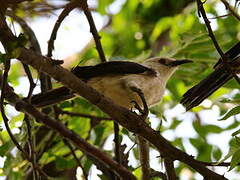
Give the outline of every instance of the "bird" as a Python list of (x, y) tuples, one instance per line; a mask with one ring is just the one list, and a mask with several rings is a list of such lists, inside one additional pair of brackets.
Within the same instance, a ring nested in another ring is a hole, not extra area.
[[(179, 65), (180, 65), (192, 62), (191, 60), (185, 59), (178, 60), (171, 58), (154, 57), (146, 60), (141, 64), (139, 63), (128, 61), (110, 61), (91, 66), (77, 66), (71, 70), (73, 74), (105, 96), (109, 98), (115, 103), (126, 108), (130, 109), (135, 107), (139, 109), (145, 109), (154, 105), (161, 101), (168, 80), (177, 69)], [(49, 105), (55, 104), (74, 97), (76, 93), (64, 86), (31, 96), (31, 104), (37, 107), (43, 107)]]
[(231, 79), (236, 75), (234, 74), (240, 73), (240, 56), (239, 58), (240, 50), (240, 42), (236, 44), (225, 53), (225, 55), (228, 59), (227, 64), (220, 58), (218, 62), (214, 65), (214, 71), (196, 85), (191, 88), (185, 93), (184, 93), (180, 103), (184, 105), (187, 111), (197, 106), (207, 98), (221, 87)]

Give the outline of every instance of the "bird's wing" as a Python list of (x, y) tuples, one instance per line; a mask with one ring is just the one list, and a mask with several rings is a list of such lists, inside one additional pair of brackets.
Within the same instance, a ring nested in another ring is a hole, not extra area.
[[(213, 72), (200, 82), (196, 85), (190, 89), (184, 94), (182, 100), (179, 102), (185, 106), (187, 111), (198, 105), (205, 99), (218, 89), (233, 77), (233, 74), (227, 73), (223, 66), (222, 67), (218, 66), (221, 64), (222, 60), (220, 59), (214, 67), (216, 67), (215, 71)], [(240, 42), (239, 42), (225, 53), (231, 60), (235, 59), (240, 53)]]
[[(133, 74), (137, 74), (146, 73), (155, 75), (157, 73), (152, 69), (137, 63), (132, 62), (118, 61), (111, 61), (113, 62), (108, 62), (99, 64), (94, 66), (78, 66), (72, 69), (72, 72), (83, 81), (87, 81), (92, 78), (95, 77), (103, 76), (108, 75), (116, 75)], [(69, 89), (67, 87), (63, 86), (63, 87), (58, 88), (42, 93), (34, 95), (31, 98), (31, 102), (34, 106), (39, 107), (55, 104), (60, 102), (71, 98), (74, 97), (74, 92), (73, 92)]]
[(35, 106), (36, 107), (42, 107), (55, 104), (65, 100), (72, 99), (70, 98), (74, 97), (74, 93), (71, 90), (64, 86), (62, 86), (62, 87), (50, 90), (46, 92), (37, 94), (32, 96), (31, 99), (31, 104)]
[(86, 81), (94, 77), (104, 76), (109, 75), (115, 75), (134, 74), (142, 74), (140, 73), (156, 74), (156, 72), (152, 69), (140, 64), (132, 62), (122, 61), (110, 61), (112, 62), (107, 62), (103, 63), (93, 66), (78, 66), (72, 69), (72, 71), (75, 75), (81, 79)]

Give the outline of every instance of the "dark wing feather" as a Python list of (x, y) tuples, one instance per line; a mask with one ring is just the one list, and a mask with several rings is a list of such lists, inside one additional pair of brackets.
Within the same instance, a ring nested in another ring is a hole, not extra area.
[(73, 69), (72, 70), (72, 71), (75, 75), (81, 79), (86, 81), (91, 78), (96, 77), (108, 75), (112, 75), (131, 74), (137, 74), (146, 73), (155, 74), (155, 71), (152, 69), (137, 63), (124, 61), (113, 61), (109, 62), (103, 63), (93, 66), (78, 66)]
[(32, 96), (31, 99), (31, 104), (37, 107), (42, 107), (55, 104), (60, 102), (71, 98), (74, 97), (74, 93), (69, 89), (66, 87), (64, 86), (62, 87), (47, 91), (47, 92), (37, 94)]
[[(189, 110), (194, 107), (198, 105), (205, 99), (218, 89), (233, 77), (233, 75), (225, 71), (224, 67), (220, 67), (221, 61), (222, 63), (221, 58), (214, 67), (216, 67), (215, 71), (213, 72), (204, 79), (199, 83), (190, 89), (184, 94), (182, 100), (179, 102), (182, 103), (186, 108), (186, 110)], [(237, 57), (240, 53), (240, 42), (239, 42), (229, 50), (225, 53), (228, 57), (232, 60)]]
[[(99, 64), (94, 66), (78, 66), (72, 69), (72, 72), (83, 81), (87, 81), (92, 78), (102, 76), (108, 75), (127, 74), (138, 74), (142, 73), (155, 74), (155, 71), (149, 68), (139, 64), (131, 62), (119, 61), (111, 61), (113, 62), (108, 62)], [(66, 87), (62, 86), (64, 87), (57, 88), (44, 93), (37, 94), (32, 96), (31, 101), (31, 103), (37, 107), (41, 107), (49, 105), (58, 103), (60, 102), (71, 98), (74, 97), (74, 93)]]

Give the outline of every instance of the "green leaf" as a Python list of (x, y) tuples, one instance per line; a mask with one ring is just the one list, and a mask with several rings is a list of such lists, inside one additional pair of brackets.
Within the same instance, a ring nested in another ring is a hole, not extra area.
[(231, 161), (229, 171), (230, 171), (235, 167), (237, 166), (240, 161), (240, 149), (238, 149), (235, 153), (234, 151)]
[(230, 147), (229, 151), (225, 157), (216, 164), (218, 164), (223, 162), (228, 159), (232, 156), (238, 151), (240, 150), (240, 148), (239, 143), (237, 138), (234, 138), (230, 143)]
[(59, 156), (56, 156), (56, 167), (59, 169), (66, 169), (74, 167), (76, 165), (76, 161), (74, 159), (68, 160), (66, 160), (66, 159)]
[(5, 156), (10, 150), (11, 152), (11, 150), (13, 146), (13, 145), (12, 141), (9, 141), (0, 146), (0, 156)]
[(238, 106), (233, 108), (225, 114), (224, 117), (223, 117), (219, 120), (225, 120), (232, 116), (236, 115), (240, 113), (240, 106)]
[(172, 122), (172, 123), (169, 128), (170, 129), (176, 129), (177, 126), (181, 123), (183, 122), (179, 120), (178, 120), (175, 118)]
[(220, 127), (215, 125), (205, 125), (204, 128), (207, 134), (208, 133), (220, 133), (224, 130)]
[(231, 134), (233, 135), (231, 136), (235, 136), (239, 134), (240, 133), (240, 129), (238, 130)]
[(222, 155), (222, 151), (217, 147), (214, 147), (212, 154), (213, 158), (217, 160), (219, 160), (220, 159)]
[(190, 138), (189, 140), (192, 145), (198, 150), (198, 154), (197, 158), (198, 160), (211, 161), (211, 155), (210, 155), (212, 151), (212, 146), (206, 143), (208, 142), (205, 141), (201, 138), (196, 139), (194, 138)]

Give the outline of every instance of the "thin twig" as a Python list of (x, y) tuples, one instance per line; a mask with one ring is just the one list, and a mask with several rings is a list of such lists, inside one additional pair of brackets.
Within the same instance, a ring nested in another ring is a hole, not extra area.
[[(120, 149), (121, 144), (119, 134), (119, 127), (118, 123), (114, 121), (113, 123), (115, 124), (113, 124), (114, 128), (114, 139), (113, 139), (115, 146), (115, 150), (114, 148), (115, 154), (115, 160), (120, 164), (122, 164), (121, 160)], [(119, 179), (116, 175), (115, 180), (119, 180)]]
[[(76, 3), (72, 2), (70, 2), (70, 3), (66, 5), (66, 6), (60, 15), (59, 15), (57, 20), (52, 31), (50, 38), (48, 42), (48, 48), (47, 57), (52, 57), (52, 52), (54, 48), (54, 42), (56, 38), (58, 30), (62, 22), (69, 13), (76, 7)], [(45, 79), (45, 83), (46, 87), (42, 89), (45, 90), (45, 89), (47, 90), (52, 89), (51, 78), (48, 76), (44, 77), (43, 75), (43, 82)]]
[(30, 70), (28, 65), (27, 65), (23, 63), (22, 64), (23, 66), (26, 74), (28, 78), (29, 82), (30, 85), (28, 94), (27, 98), (28, 100), (31, 96), (33, 91), (36, 86), (36, 82), (35, 84)]
[(201, 2), (201, 0), (197, 0), (197, 3), (199, 15), (201, 14), (202, 16), (208, 31), (209, 35), (210, 39), (211, 38), (214, 45), (216, 49), (220, 55), (223, 60), (223, 61), (227, 61), (227, 58), (223, 51), (221, 49), (214, 35), (211, 27), (210, 22), (207, 17), (206, 13), (203, 7), (204, 2)]
[(112, 120), (112, 118), (106, 117), (100, 117), (86, 114), (82, 113), (71, 112), (62, 110), (58, 108), (58, 110), (60, 114), (64, 114), (72, 116), (86, 117), (87, 118), (99, 120), (99, 121), (104, 120)]
[(88, 175), (84, 169), (79, 159), (76, 155), (75, 151), (72, 146), (68, 141), (67, 139), (63, 139), (64, 144), (67, 145), (71, 152), (71, 153), (73, 156), (78, 165), (82, 170), (84, 178), (85, 180), (89, 179), (88, 178), (87, 179)]
[(94, 38), (96, 46), (96, 48), (98, 52), (99, 56), (101, 60), (101, 62), (106, 62), (106, 58), (101, 44), (100, 39), (101, 37), (99, 35), (95, 24), (91, 13), (88, 6), (87, 1), (88, 0), (81, 0), (81, 1), (79, 0), (79, 3), (84, 12), (85, 15), (87, 19), (90, 26), (90, 31), (92, 34)]
[[(31, 28), (25, 21), (25, 20), (17, 16), (10, 11), (7, 11), (6, 14), (14, 19), (21, 27), (26, 35), (28, 36), (31, 47), (31, 49), (35, 52), (42, 55), (40, 45), (33, 30)], [(51, 88), (51, 81), (49, 77), (45, 74), (41, 72), (39, 72), (39, 74), (41, 85), (41, 91), (44, 92)], [(31, 83), (30, 86), (31, 88)]]
[(228, 16), (232, 14), (224, 14), (226, 15), (222, 15), (213, 17), (209, 17), (208, 19), (212, 19), (223, 18)]
[(33, 140), (31, 130), (32, 132), (31, 124), (29, 120), (29, 119), (28, 115), (25, 115), (24, 120), (26, 122), (27, 130), (28, 138), (29, 152), (29, 156), (33, 165), (33, 171), (34, 179), (38, 179), (37, 169), (35, 168), (36, 166), (36, 159), (35, 148), (35, 144)]
[(40, 54), (41, 54), (41, 50), (39, 42), (37, 39), (37, 38), (34, 32), (30, 26), (26, 23), (24, 19), (20, 18), (20, 17), (15, 15), (12, 11), (9, 10), (6, 12), (7, 16), (11, 17), (15, 21), (20, 25), (23, 30), (24, 34), (26, 34), (28, 37), (29, 43), (30, 41), (31, 49), (32, 49), (36, 52)]
[(150, 164), (149, 157), (149, 142), (147, 140), (140, 136), (137, 136), (138, 140), (139, 152), (139, 158), (141, 165), (142, 174), (142, 178), (140, 179), (144, 180), (148, 180), (150, 176), (151, 172), (150, 174), (150, 166), (149, 162)]
[(52, 57), (52, 52), (54, 48), (54, 42), (56, 38), (58, 30), (60, 26), (63, 21), (73, 9), (77, 7), (77, 4), (73, 2), (69, 2), (71, 3), (68, 3), (61, 13), (58, 17), (58, 18), (51, 33), (51, 34), (50, 38), (48, 42), (48, 50), (47, 55), (48, 57)]
[(221, 0), (221, 1), (225, 6), (231, 13), (236, 19), (240, 21), (240, 16), (236, 13), (238, 12), (235, 12), (234, 8), (225, 0)]
[(167, 178), (169, 180), (176, 180), (177, 178), (177, 177), (174, 167), (174, 161), (169, 158), (164, 158), (164, 165), (166, 170)]
[(52, 148), (53, 143), (53, 139), (54, 139), (57, 133), (54, 131), (50, 131), (47, 133), (51, 133), (49, 138), (48, 139), (44, 144), (44, 147), (42, 148), (40, 152), (38, 152), (36, 159), (37, 163), (41, 158), (42, 156), (51, 146)]
[[(225, 166), (226, 167), (231, 165), (231, 163), (229, 162), (224, 162), (220, 163), (218, 162), (209, 162), (199, 161), (198, 159), (198, 162), (203, 164), (207, 166)], [(238, 167), (240, 164), (240, 163), (238, 163)]]

